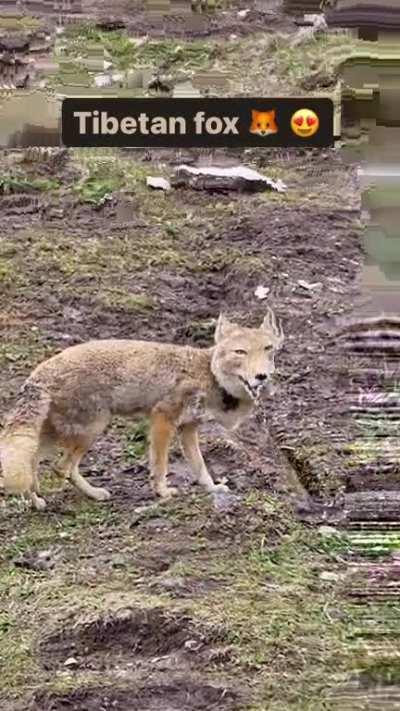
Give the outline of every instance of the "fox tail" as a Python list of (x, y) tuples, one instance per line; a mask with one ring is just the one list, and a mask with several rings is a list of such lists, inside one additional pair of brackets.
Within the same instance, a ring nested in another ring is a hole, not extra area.
[(15, 406), (6, 419), (0, 442), (0, 460), (3, 480), (2, 485), (8, 494), (23, 494), (32, 491), (35, 477), (36, 459), (38, 453), (42, 426), (48, 414), (50, 406), (50, 397), (41, 386), (28, 381), (21, 389)]

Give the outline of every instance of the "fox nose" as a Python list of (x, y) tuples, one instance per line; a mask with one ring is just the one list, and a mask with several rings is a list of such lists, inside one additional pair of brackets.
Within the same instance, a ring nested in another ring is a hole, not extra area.
[(257, 381), (262, 382), (266, 380), (267, 376), (266, 374), (257, 374), (255, 377)]

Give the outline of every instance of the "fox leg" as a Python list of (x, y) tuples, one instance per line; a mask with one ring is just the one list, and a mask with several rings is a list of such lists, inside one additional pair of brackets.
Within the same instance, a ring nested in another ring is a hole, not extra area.
[(162, 498), (168, 498), (177, 493), (177, 489), (173, 487), (168, 486), (167, 482), (168, 466), (168, 453), (170, 445), (176, 429), (170, 418), (162, 411), (154, 411), (151, 416), (150, 443), (150, 478), (153, 491)]
[(99, 501), (104, 501), (110, 499), (110, 493), (104, 488), (94, 486), (85, 480), (79, 471), (79, 465), (83, 457), (96, 439), (104, 430), (109, 423), (110, 419), (110, 413), (104, 411), (97, 419), (88, 424), (73, 438), (62, 438), (60, 443), (63, 449), (63, 455), (60, 463), (58, 467), (58, 475), (66, 481), (70, 480), (81, 492), (90, 498)]
[(32, 471), (33, 479), (32, 488), (28, 495), (29, 499), (36, 510), (41, 511), (45, 510), (46, 506), (46, 500), (40, 496), (40, 492), (39, 473), (38, 471), (40, 462), (40, 452), (38, 452), (33, 456), (32, 467)]
[(88, 497), (98, 501), (104, 501), (110, 499), (110, 494), (108, 490), (104, 488), (92, 486), (79, 472), (79, 465), (81, 460), (89, 447), (76, 447), (73, 449), (67, 450), (64, 455), (62, 460), (63, 466), (62, 475), (65, 480), (70, 480), (76, 487), (79, 490)]
[(58, 464), (55, 470), (56, 476), (61, 480), (60, 491), (64, 488), (65, 483), (69, 480), (70, 476), (70, 470), (69, 463), (71, 456), (71, 452), (68, 450), (64, 450), (61, 459)]
[(200, 449), (199, 443), (197, 426), (194, 424), (184, 424), (180, 429), (180, 437), (183, 453), (195, 477), (198, 484), (210, 492), (215, 491), (229, 491), (228, 487), (223, 484), (215, 484), (208, 471)]

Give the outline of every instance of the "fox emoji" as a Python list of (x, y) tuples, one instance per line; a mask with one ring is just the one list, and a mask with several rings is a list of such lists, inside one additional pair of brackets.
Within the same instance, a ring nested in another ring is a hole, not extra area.
[(146, 416), (150, 418), (150, 480), (154, 494), (167, 499), (178, 491), (167, 484), (169, 447), (175, 434), (179, 435), (183, 453), (194, 475), (196, 482), (210, 492), (228, 488), (223, 484), (215, 484), (209, 473), (199, 448), (198, 427), (203, 422), (214, 419), (228, 429), (235, 429), (251, 412), (262, 387), (268, 385), (275, 369), (274, 357), (284, 338), (281, 326), (270, 308), (259, 328), (245, 328), (220, 315), (216, 326), (214, 347), (204, 348), (136, 340), (97, 340), (70, 347), (38, 365), (22, 386), (14, 408), (6, 419), (0, 442), (0, 458), (2, 469), (2, 485), (6, 493), (25, 495), (38, 510), (43, 510), (47, 504), (40, 495), (38, 468), (41, 460), (61, 448), (63, 455), (59, 473), (64, 480), (69, 480), (85, 495), (99, 501), (109, 499), (109, 492), (87, 482), (79, 471), (80, 460), (116, 415), (132, 418)]
[(249, 129), (251, 133), (263, 136), (266, 136), (272, 134), (276, 134), (278, 131), (278, 127), (276, 121), (276, 114), (275, 110), (267, 111), (260, 111), (252, 110), (251, 114), (252, 118), (250, 129)]

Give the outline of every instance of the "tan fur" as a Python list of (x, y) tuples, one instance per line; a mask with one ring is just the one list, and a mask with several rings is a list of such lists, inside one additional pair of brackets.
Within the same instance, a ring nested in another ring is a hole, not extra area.
[(61, 475), (87, 495), (98, 500), (110, 498), (107, 490), (92, 486), (79, 474), (79, 464), (84, 455), (115, 415), (133, 417), (148, 415), (151, 423), (150, 438), (150, 476), (154, 493), (167, 498), (176, 492), (167, 483), (169, 448), (175, 433), (179, 434), (183, 452), (199, 484), (211, 492), (218, 487), (209, 474), (199, 448), (197, 429), (201, 422), (214, 419), (229, 429), (236, 428), (252, 410), (260, 387), (268, 382), (274, 372), (274, 354), (284, 338), (273, 313), (269, 311), (260, 328), (243, 328), (220, 316), (215, 333), (216, 346), (207, 349), (131, 340), (112, 340), (94, 341), (69, 348), (39, 365), (24, 384), (15, 407), (7, 419), (0, 443), (0, 456), (4, 487), (7, 492), (28, 495), (37, 508), (44, 508), (45, 502), (39, 497), (38, 466), (43, 456), (57, 448), (64, 450)]

